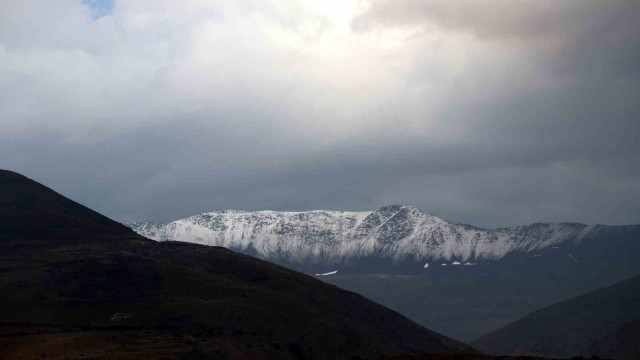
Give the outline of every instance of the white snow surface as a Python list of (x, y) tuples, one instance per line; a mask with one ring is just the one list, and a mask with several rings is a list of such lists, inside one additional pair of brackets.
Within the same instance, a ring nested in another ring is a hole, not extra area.
[(328, 272), (326, 273), (316, 274), (316, 276), (328, 276), (337, 274), (339, 272), (336, 270), (334, 271)]
[(449, 261), (454, 259), (464, 262), (471, 260), (497, 260), (512, 252), (531, 252), (569, 241), (578, 242), (590, 232), (590, 226), (571, 223), (547, 224), (536, 224), (511, 228), (483, 229), (452, 223), (410, 206), (394, 205), (381, 208), (375, 211), (356, 212), (336, 211), (281, 212), (277, 211), (243, 211), (229, 210), (209, 212), (164, 224), (145, 221), (126, 224), (138, 233), (148, 238), (161, 241), (173, 240), (225, 247), (240, 251), (253, 251), (258, 256), (269, 260), (284, 259), (298, 263), (310, 262), (336, 264), (353, 258), (373, 256), (399, 261), (409, 259), (422, 260), (439, 259)]

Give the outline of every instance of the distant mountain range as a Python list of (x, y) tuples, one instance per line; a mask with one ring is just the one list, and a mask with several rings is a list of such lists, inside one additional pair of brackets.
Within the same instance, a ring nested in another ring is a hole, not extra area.
[(429, 328), (464, 341), (470, 341), (508, 324), (537, 309), (640, 274), (640, 225), (612, 226), (569, 223), (537, 224), (509, 228), (485, 229), (449, 222), (410, 206), (395, 205), (368, 212), (316, 211), (303, 212), (247, 211), (218, 211), (201, 214), (165, 224), (142, 222), (126, 224), (138, 233), (156, 240), (175, 240), (221, 246), (252, 255), (317, 276), (324, 281), (358, 293), (395, 310)]
[(612, 227), (599, 225), (595, 226), (574, 223), (536, 224), (509, 228), (487, 229), (452, 223), (410, 206), (394, 205), (367, 212), (326, 211), (291, 212), (261, 211), (254, 212), (229, 210), (209, 212), (174, 221), (166, 224), (142, 221), (125, 224), (140, 234), (155, 240), (173, 240), (225, 247), (256, 255), (261, 258), (298, 268), (313, 270), (313, 266), (355, 268), (360, 264), (378, 261), (380, 268), (385, 263), (418, 270), (428, 267), (427, 262), (434, 262), (431, 266), (454, 265), (471, 265), (479, 262), (497, 260), (514, 253), (533, 253), (539, 250), (567, 244), (577, 245), (586, 239), (595, 238)]

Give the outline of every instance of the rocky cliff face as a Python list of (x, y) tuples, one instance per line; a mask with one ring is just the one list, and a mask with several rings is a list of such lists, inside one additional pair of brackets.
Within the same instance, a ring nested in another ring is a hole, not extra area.
[(127, 224), (140, 235), (157, 240), (174, 240), (226, 247), (232, 249), (251, 252), (262, 258), (275, 261), (281, 259), (300, 264), (306, 263), (339, 264), (362, 258), (380, 258), (394, 262), (439, 260), (453, 262), (470, 263), (487, 260), (496, 260), (515, 252), (526, 253), (568, 242), (578, 243), (584, 238), (598, 231), (599, 227), (571, 223), (549, 224), (536, 224), (511, 228), (483, 229), (452, 223), (410, 206), (395, 205), (368, 212), (320, 211), (296, 212), (256, 211), (219, 211), (200, 214), (166, 224), (147, 222), (138, 222)]

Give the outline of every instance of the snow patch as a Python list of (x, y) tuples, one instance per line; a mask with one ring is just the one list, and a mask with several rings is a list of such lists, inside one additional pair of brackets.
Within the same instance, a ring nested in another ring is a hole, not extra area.
[(339, 272), (336, 270), (334, 271), (333, 271), (325, 273), (319, 274), (314, 274), (317, 276), (327, 276), (336, 274)]

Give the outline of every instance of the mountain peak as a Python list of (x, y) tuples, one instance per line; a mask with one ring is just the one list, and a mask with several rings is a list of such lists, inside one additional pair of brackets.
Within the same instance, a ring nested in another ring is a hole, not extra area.
[(391, 211), (389, 212), (394, 211), (396, 212), (407, 206), (400, 204), (394, 204), (392, 205), (387, 205), (379, 208), (378, 211), (384, 211), (382, 212)]
[(0, 170), (0, 181), (8, 179), (16, 178), (27, 179), (26, 177), (20, 174), (9, 170), (1, 169)]
[(141, 239), (141, 237), (123, 225), (63, 196), (48, 188), (20, 174), (6, 170), (0, 170), (0, 240), (42, 240), (53, 239), (74, 241), (84, 239), (88, 236), (94, 239), (119, 238), (134, 238)]
[(418, 212), (425, 213), (425, 212), (413, 206), (409, 205), (398, 204), (394, 204), (392, 205), (388, 205), (380, 207), (377, 211), (380, 212), (394, 212), (405, 211)]

